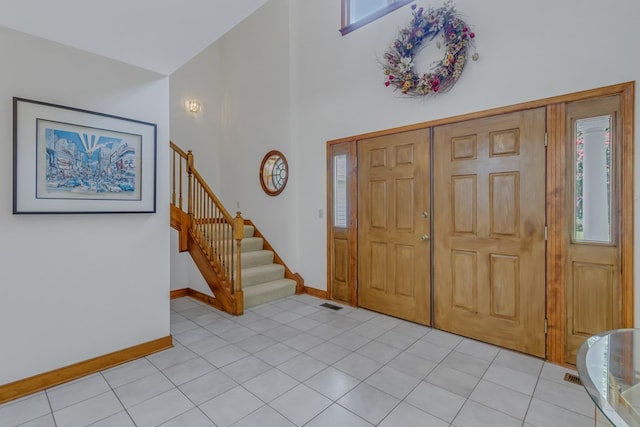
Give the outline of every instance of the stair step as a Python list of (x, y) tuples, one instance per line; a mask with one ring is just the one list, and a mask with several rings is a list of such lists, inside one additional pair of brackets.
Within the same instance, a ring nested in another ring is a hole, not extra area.
[(271, 301), (293, 295), (295, 294), (296, 286), (296, 282), (289, 279), (280, 279), (245, 288), (243, 286), (244, 298), (244, 307), (247, 308)]
[(247, 237), (243, 238), (241, 242), (242, 252), (258, 251), (263, 249), (263, 239), (258, 237)]
[(254, 236), (254, 230), (255, 230), (254, 226), (248, 225), (244, 225), (243, 228), (243, 237), (245, 238)]
[(284, 278), (284, 266), (277, 264), (268, 264), (270, 265), (265, 265), (247, 268), (243, 268), (241, 272), (242, 284), (243, 289), (259, 284), (268, 282)]
[(255, 251), (243, 252), (241, 256), (242, 264), (242, 269), (263, 265), (273, 264), (274, 255), (272, 251), (264, 250), (257, 250)]

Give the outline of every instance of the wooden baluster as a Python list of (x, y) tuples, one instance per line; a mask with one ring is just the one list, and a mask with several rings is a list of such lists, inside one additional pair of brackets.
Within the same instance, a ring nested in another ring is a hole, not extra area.
[(191, 217), (192, 225), (193, 226), (195, 225), (193, 221), (194, 217), (193, 218), (194, 199), (195, 195), (194, 194), (194, 187), (192, 170), (193, 166), (193, 155), (190, 149), (187, 154), (187, 164), (188, 186), (188, 207), (187, 214)]
[(179, 172), (178, 176), (179, 184), (178, 194), (179, 206), (180, 210), (183, 210), (183, 173), (184, 175), (183, 169), (183, 165), (184, 161), (182, 157), (180, 157), (179, 162)]
[(213, 205), (213, 216), (212, 220), (215, 221), (215, 251), (219, 258), (220, 256), (220, 242), (222, 238), (220, 231), (219, 216), (219, 212), (217, 207), (213, 202), (213, 200), (210, 201)]
[(172, 150), (172, 161), (171, 174), (172, 178), (171, 189), (171, 205), (175, 206), (176, 204), (176, 154), (175, 150)]

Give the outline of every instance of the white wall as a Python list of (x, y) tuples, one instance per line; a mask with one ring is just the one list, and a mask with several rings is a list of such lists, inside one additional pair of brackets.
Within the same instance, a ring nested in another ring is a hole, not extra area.
[[(222, 82), (221, 57), (219, 45), (215, 44), (202, 52), (174, 73), (170, 79), (170, 92), (171, 140), (184, 150), (192, 150), (195, 156), (195, 167), (218, 196), (222, 186), (220, 168), (223, 112), (220, 101), (222, 94), (222, 85), (215, 82)], [(171, 290), (191, 288), (210, 295), (212, 294), (188, 253), (178, 253), (178, 232), (172, 229), (171, 236)], [(185, 101), (192, 98), (200, 101), (202, 109), (199, 113), (188, 112)], [(183, 207), (186, 212), (186, 194), (184, 194)]]
[[(0, 385), (18, 380), (169, 335), (169, 268), (168, 161), (169, 85), (166, 77), (0, 27), (0, 133), (4, 155), (0, 157), (0, 276), (0, 331), (1, 343)], [(12, 100), (14, 96), (131, 118), (158, 124), (157, 214), (56, 215), (12, 215)]]
[[(635, 0), (619, 0), (604, 7), (600, 0), (481, 1), (457, 0), (455, 5), (476, 34), (476, 47), (481, 59), (469, 63), (457, 85), (449, 92), (435, 97), (407, 98), (385, 87), (379, 60), (399, 30), (410, 22), (410, 7), (404, 7), (343, 37), (339, 31), (341, 0), (271, 0), (215, 44), (222, 51), (221, 64), (225, 71), (221, 81), (210, 80), (207, 85), (220, 85), (226, 94), (218, 101), (225, 107), (222, 157), (210, 164), (223, 172), (222, 191), (225, 201), (234, 202), (239, 198), (245, 215), (256, 221), (268, 237), (275, 235), (286, 225), (294, 228), (294, 239), (278, 238), (274, 245), (294, 271), (300, 271), (308, 286), (326, 290), (326, 218), (319, 218), (318, 211), (326, 208), (326, 141), (342, 137), (498, 107), (640, 79), (640, 56), (634, 53), (640, 41), (637, 18), (640, 14), (640, 3)], [(256, 173), (262, 154), (272, 148), (281, 148), (288, 157), (291, 169), (290, 184), (282, 195), (272, 199), (262, 196)], [(440, 5), (436, 2), (418, 1), (419, 6)], [(640, 292), (636, 292), (636, 306), (640, 306)], [(636, 177), (636, 192), (640, 190)], [(636, 218), (640, 213), (636, 204)]]
[[(223, 78), (221, 82), (223, 89), (222, 105), (224, 110), (224, 119), (220, 168), (224, 179), (221, 194), (223, 202), (233, 210), (238, 206), (244, 217), (252, 220), (283, 259), (295, 271), (296, 250), (296, 226), (295, 203), (297, 188), (297, 178), (300, 173), (296, 160), (296, 143), (291, 139), (290, 100), (289, 8), (287, 0), (269, 0), (266, 4), (245, 20), (219, 41), (222, 53)], [(275, 198), (264, 193), (259, 182), (259, 167), (264, 156), (271, 150), (280, 150), (288, 160), (290, 177), (284, 191)]]
[[(296, 175), (294, 145), (291, 141), (288, 104), (290, 96), (289, 57), (288, 0), (270, 0), (267, 4), (234, 28), (230, 34), (208, 48), (187, 64), (171, 75), (171, 139), (184, 149), (192, 149), (195, 156), (195, 166), (232, 215), (239, 210), (244, 217), (253, 221), (286, 262), (295, 260), (295, 216), (282, 212), (293, 205), (296, 183), (293, 177), (279, 197), (270, 197), (263, 192), (259, 183), (259, 167), (264, 155), (272, 149), (280, 150), (290, 161), (290, 173)], [(179, 269), (179, 274), (172, 273), (171, 289), (188, 287), (210, 295), (210, 291), (188, 254), (177, 254), (177, 232), (171, 245), (172, 268)], [(203, 111), (195, 115), (184, 110), (184, 99), (192, 96), (202, 100)]]

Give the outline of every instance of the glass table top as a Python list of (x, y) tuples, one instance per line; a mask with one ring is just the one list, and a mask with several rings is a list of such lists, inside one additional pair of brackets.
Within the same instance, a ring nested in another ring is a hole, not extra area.
[(589, 338), (582, 344), (577, 355), (577, 369), (586, 390), (596, 405), (615, 427), (631, 427), (640, 426), (640, 329), (621, 329), (603, 333)]

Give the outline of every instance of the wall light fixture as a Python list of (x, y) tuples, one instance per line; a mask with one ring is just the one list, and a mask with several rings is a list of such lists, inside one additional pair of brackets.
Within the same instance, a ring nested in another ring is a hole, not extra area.
[(197, 113), (201, 111), (201, 104), (198, 100), (194, 99), (188, 99), (186, 102), (187, 106), (187, 110), (190, 112)]

